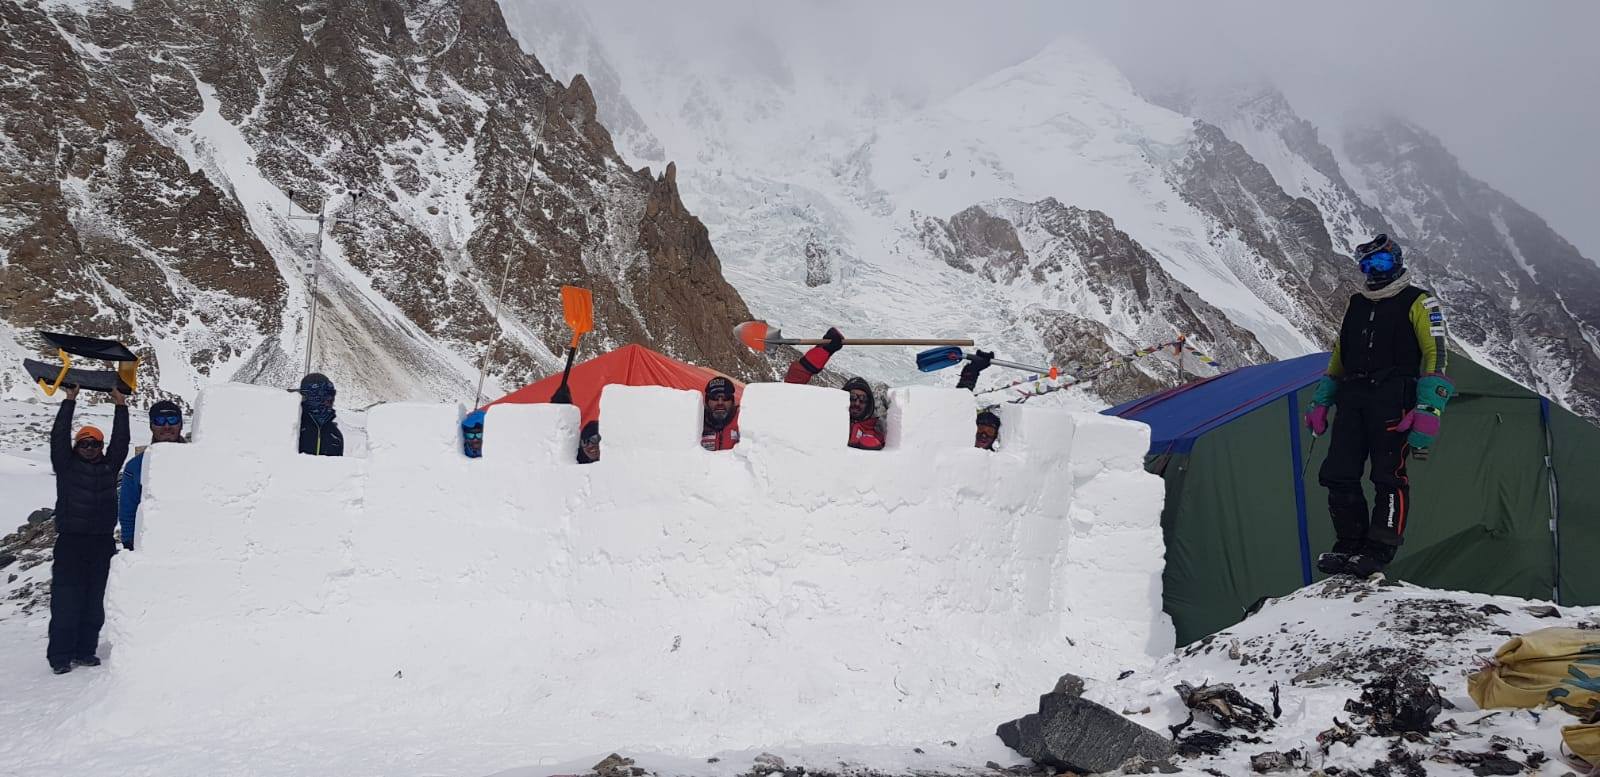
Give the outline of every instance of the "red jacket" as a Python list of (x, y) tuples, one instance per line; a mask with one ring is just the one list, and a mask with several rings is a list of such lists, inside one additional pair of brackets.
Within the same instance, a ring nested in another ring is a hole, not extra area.
[[(872, 392), (868, 390), (869, 403), (867, 416), (863, 420), (857, 421), (852, 420), (849, 426), (849, 447), (870, 450), (881, 450), (885, 447), (884, 434), (879, 430), (878, 419), (871, 413)], [(813, 346), (789, 367), (784, 379), (786, 383), (805, 384), (826, 366), (831, 354), (821, 346)]]
[(740, 438), (738, 428), (738, 408), (735, 406), (732, 416), (727, 423), (719, 429), (712, 422), (708, 415), (704, 418), (701, 443), (703, 448), (709, 451), (719, 451), (731, 449), (737, 445)]

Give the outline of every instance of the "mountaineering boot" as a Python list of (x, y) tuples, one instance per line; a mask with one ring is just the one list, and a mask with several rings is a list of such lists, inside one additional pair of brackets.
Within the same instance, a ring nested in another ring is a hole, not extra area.
[(75, 665), (94, 667), (101, 665), (101, 661), (97, 656), (92, 655), (73, 659), (72, 662)]
[(73, 667), (71, 663), (53, 663), (51, 666), (53, 673), (59, 675), (71, 672)]
[(1360, 578), (1367, 578), (1382, 571), (1386, 565), (1381, 559), (1369, 554), (1360, 554), (1349, 557), (1346, 568), (1345, 573)]
[(1352, 556), (1351, 554), (1336, 552), (1324, 552), (1317, 558), (1317, 569), (1323, 573), (1330, 576), (1348, 573)]

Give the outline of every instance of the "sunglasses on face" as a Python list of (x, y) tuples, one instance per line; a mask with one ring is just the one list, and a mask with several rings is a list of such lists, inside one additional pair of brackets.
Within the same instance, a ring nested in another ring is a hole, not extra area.
[(708, 401), (733, 401), (734, 397), (732, 394), (715, 393), (707, 395)]
[(150, 418), (151, 425), (160, 427), (165, 426), (177, 426), (182, 424), (182, 419), (181, 415), (157, 415)]
[(98, 449), (102, 447), (102, 443), (98, 440), (91, 438), (87, 438), (77, 442), (75, 447), (89, 449)]
[(483, 427), (470, 427), (463, 430), (463, 437), (468, 440), (481, 440), (483, 437)]
[(1360, 259), (1360, 268), (1363, 273), (1386, 272), (1393, 270), (1395, 266), (1395, 257), (1393, 253), (1386, 251), (1379, 251)]
[(586, 446), (596, 446), (601, 442), (601, 438), (598, 434), (589, 438), (585, 438), (581, 441), (581, 445)]

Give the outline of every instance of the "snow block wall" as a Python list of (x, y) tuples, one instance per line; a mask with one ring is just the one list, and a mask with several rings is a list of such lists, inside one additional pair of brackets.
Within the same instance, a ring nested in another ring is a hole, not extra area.
[(1113, 675), (1137, 656), (1170, 651), (1174, 633), (1160, 606), (1162, 482), (1141, 468), (1149, 429), (1120, 419), (1024, 406), (1005, 406), (1001, 453), (974, 449), (972, 395), (956, 389), (913, 387), (891, 391), (889, 449), (873, 453), (846, 448), (846, 393), (818, 387), (755, 383), (744, 392), (739, 448), (716, 454), (699, 448), (700, 398), (696, 392), (611, 386), (602, 394), (603, 458), (597, 465), (576, 465), (577, 411), (564, 405), (497, 405), (488, 411), (483, 459), (469, 460), (459, 453), (457, 407), (399, 402), (370, 411), (368, 459), (296, 456), (297, 396), (278, 390), (227, 384), (204, 392), (192, 444), (153, 446), (147, 454), (136, 553), (118, 555), (109, 589), (108, 678), (83, 723), (115, 735), (188, 743), (231, 732), (290, 737), (303, 755), (356, 733), (440, 769), (510, 766), (634, 745), (688, 754), (759, 745), (933, 741), (980, 732), (1030, 709), (1063, 671)]

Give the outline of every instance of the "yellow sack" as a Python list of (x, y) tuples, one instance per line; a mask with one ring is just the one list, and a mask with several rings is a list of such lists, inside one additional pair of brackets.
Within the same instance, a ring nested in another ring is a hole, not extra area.
[(1562, 734), (1566, 749), (1592, 766), (1600, 765), (1600, 723), (1590, 723), (1592, 724), (1567, 726), (1562, 729)]
[(1566, 628), (1546, 628), (1509, 640), (1497, 650), (1492, 665), (1468, 677), (1468, 692), (1480, 708), (1532, 708), (1553, 704), (1580, 718), (1585, 724), (1562, 727), (1562, 734), (1567, 750), (1590, 764), (1600, 765), (1600, 631)]
[(1468, 692), (1480, 708), (1532, 708), (1554, 703), (1583, 720), (1600, 710), (1600, 631), (1569, 628), (1545, 628), (1511, 639), (1496, 651), (1493, 664), (1468, 677)]

